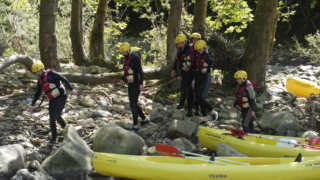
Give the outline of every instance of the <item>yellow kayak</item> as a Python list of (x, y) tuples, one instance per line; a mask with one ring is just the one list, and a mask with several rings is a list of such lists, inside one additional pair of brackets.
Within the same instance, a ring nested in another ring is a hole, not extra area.
[(310, 81), (305, 80), (298, 78), (289, 77), (286, 82), (286, 87), (287, 91), (288, 91), (294, 94), (299, 97), (310, 97), (311, 92), (312, 93), (316, 95), (318, 95), (320, 92), (320, 86), (314, 85), (316, 84)]
[(202, 158), (205, 161), (186, 158), (162, 156), (147, 156), (125, 155), (105, 153), (95, 153), (92, 162), (95, 170), (101, 175), (125, 178), (134, 179), (159, 180), (163, 179), (170, 180), (207, 180), (218, 179), (241, 180), (255, 179), (264, 180), (282, 180), (286, 179), (295, 180), (314, 180), (319, 179), (320, 173), (320, 157), (316, 157), (302, 158), (302, 162), (295, 162), (295, 158), (263, 158), (241, 157), (223, 157), (223, 158), (234, 161), (249, 163), (250, 165), (233, 164), (227, 165), (222, 165), (206, 162), (209, 159)]
[[(230, 133), (230, 131), (199, 126), (198, 131), (198, 137), (201, 144), (205, 147), (212, 150), (216, 151), (218, 143), (225, 143), (229, 145), (239, 152), (246, 155), (250, 157), (296, 157), (300, 153), (305, 157), (320, 156), (320, 148), (311, 146), (302, 138), (291, 137), (279, 136), (263, 135), (258, 137), (252, 136), (242, 136), (243, 140), (229, 135), (223, 135), (226, 133)], [(295, 142), (304, 145), (295, 147), (296, 146), (291, 142)]]

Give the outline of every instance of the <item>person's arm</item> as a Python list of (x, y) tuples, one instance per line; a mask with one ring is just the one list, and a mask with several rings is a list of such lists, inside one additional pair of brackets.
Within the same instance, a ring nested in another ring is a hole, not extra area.
[(40, 85), (38, 80), (37, 85), (37, 89), (32, 102), (31, 105), (31, 106), (35, 106), (34, 105), (39, 98), (41, 94), (42, 90)]
[(55, 80), (58, 80), (63, 82), (69, 89), (71, 91), (74, 89), (71, 85), (69, 81), (65, 77), (54, 71), (49, 71), (48, 74), (50, 76)]
[(255, 112), (256, 112), (257, 109), (255, 101), (255, 92), (252, 86), (250, 85), (248, 85), (245, 90), (249, 95), (248, 102), (250, 106), (251, 108), (252, 106), (252, 111)]
[(210, 66), (208, 67), (212, 67), (212, 66), (214, 59), (214, 55), (211, 53), (205, 53), (207, 54), (206, 61), (206, 63)]
[(131, 59), (133, 60), (131, 60), (134, 65), (135, 71), (135, 73), (138, 73), (140, 78), (139, 81), (140, 85), (143, 85), (144, 75), (144, 73), (141, 65), (141, 61), (139, 57), (136, 56)]

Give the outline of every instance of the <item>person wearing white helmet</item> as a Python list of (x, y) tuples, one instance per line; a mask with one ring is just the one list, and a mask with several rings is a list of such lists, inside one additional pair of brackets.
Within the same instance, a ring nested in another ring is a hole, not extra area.
[(143, 79), (144, 81), (144, 75), (143, 70), (141, 64), (140, 56), (137, 54), (132, 52), (130, 44), (126, 42), (119, 44), (118, 52), (122, 54), (124, 57), (124, 67), (123, 65), (124, 74), (121, 79), (118, 83), (119, 85), (123, 85), (124, 83), (128, 83), (128, 92), (130, 107), (132, 113), (133, 119), (133, 125), (131, 129), (131, 130), (136, 131), (140, 130), (139, 129), (138, 122), (138, 117), (139, 115), (142, 119), (140, 126), (144, 126), (144, 125), (149, 123), (149, 121), (146, 117), (141, 108), (138, 104), (138, 100), (140, 93), (140, 92), (144, 90)]
[(70, 90), (72, 95), (77, 95), (77, 91), (72, 87), (70, 83), (66, 78), (55, 71), (51, 69), (45, 69), (43, 63), (39, 62), (32, 63), (31, 72), (38, 76), (37, 89), (32, 102), (30, 106), (28, 107), (28, 111), (32, 112), (33, 107), (36, 102), (40, 97), (42, 90), (49, 99), (49, 109), (50, 127), (52, 139), (46, 142), (50, 145), (56, 145), (57, 132), (56, 121), (57, 121), (63, 129), (67, 124), (61, 116), (63, 110), (66, 103), (67, 97), (65, 88), (61, 82), (63, 82)]
[(255, 97), (255, 93), (254, 88), (259, 88), (257, 84), (250, 82), (247, 78), (247, 74), (244, 70), (239, 70), (234, 74), (234, 78), (235, 78), (238, 84), (237, 88), (236, 89), (236, 99), (231, 109), (235, 109), (235, 106), (239, 106), (241, 108), (242, 120), (242, 127), (244, 132), (249, 133), (254, 133), (254, 127), (253, 120), (255, 116), (256, 109), (257, 109)]
[(203, 118), (203, 121), (198, 124), (201, 125), (205, 125), (208, 121), (208, 116), (207, 118), (208, 111), (212, 117), (212, 120), (215, 121), (218, 119), (218, 112), (216, 112), (210, 104), (205, 99), (207, 95), (211, 82), (211, 71), (214, 58), (213, 54), (209, 53), (208, 48), (209, 48), (204, 40), (198, 40), (194, 46), (194, 49), (198, 51), (199, 55), (196, 62), (196, 73), (195, 77), (192, 82), (192, 87), (195, 87), (199, 104), (200, 106)]

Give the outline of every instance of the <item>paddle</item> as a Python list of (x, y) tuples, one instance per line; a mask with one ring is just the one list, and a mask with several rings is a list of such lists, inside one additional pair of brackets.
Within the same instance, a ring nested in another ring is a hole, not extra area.
[[(206, 156), (206, 155), (199, 154), (183, 151), (178, 148), (172, 146), (161, 144), (156, 144), (156, 149), (161, 155), (161, 153), (169, 156), (180, 157), (188, 158), (192, 158), (194, 157), (187, 156), (176, 154), (177, 153), (181, 153), (193, 155), (198, 156), (209, 157), (210, 159), (210, 156)], [(216, 157), (214, 158), (217, 159), (224, 161), (240, 164), (245, 165), (249, 165), (251, 164), (245, 163), (244, 163), (236, 161), (229, 160)], [(215, 162), (217, 161), (213, 161), (211, 162)], [(204, 160), (207, 161), (209, 160)], [(219, 163), (221, 162), (216, 162)]]
[[(289, 144), (293, 144), (296, 146), (294, 147), (301, 146), (308, 149), (316, 150), (320, 150), (320, 148), (312, 146), (300, 144), (298, 143), (294, 143), (286, 141), (284, 141), (280, 139), (275, 139), (271, 137), (266, 137), (258, 135), (250, 134), (247, 133), (242, 131), (230, 128), (228, 128), (229, 130), (232, 134), (226, 134), (229, 135), (236, 136), (240, 136), (242, 137), (247, 135), (248, 136), (252, 136), (261, 138), (274, 140), (276, 141), (285, 142)], [(306, 141), (308, 142), (307, 139)], [(293, 138), (292, 140), (294, 140)]]
[(164, 152), (160, 151), (157, 152), (160, 154), (166, 156), (178, 157), (185, 158), (193, 159), (207, 162), (220, 164), (227, 165), (232, 165), (230, 164), (225, 163), (214, 161), (208, 160), (196, 158), (188, 156), (181, 155), (177, 154)]

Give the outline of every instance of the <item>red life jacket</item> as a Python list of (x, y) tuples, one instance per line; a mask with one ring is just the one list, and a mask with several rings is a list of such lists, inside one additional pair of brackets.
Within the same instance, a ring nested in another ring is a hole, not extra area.
[[(124, 72), (124, 81), (128, 83), (128, 77), (128, 76), (132, 76), (133, 77), (133, 73), (134, 73), (130, 68), (130, 63), (133, 57), (140, 57), (136, 54), (132, 53), (127, 59), (124, 59), (124, 64), (123, 68)], [(132, 83), (133, 82), (133, 78), (132, 81), (132, 82), (130, 81), (129, 83)], [(133, 72), (128, 72), (131, 70)]]
[[(46, 73), (45, 71), (42, 78), (39, 78), (39, 82), (42, 89), (45, 93), (46, 96), (50, 99), (52, 99), (60, 95), (60, 93), (59, 89), (55, 83), (50, 83), (48, 80), (48, 73), (51, 71), (55, 71), (52, 69), (47, 69)], [(60, 88), (64, 89), (63, 85), (61, 84)]]
[(249, 95), (245, 96), (244, 93), (244, 92), (246, 88), (247, 87), (251, 85), (253, 88), (255, 90), (259, 88), (261, 88), (255, 83), (251, 82), (248, 80), (246, 80), (246, 85), (244, 86), (238, 86), (236, 90), (236, 96), (238, 104), (239, 107), (242, 108), (247, 108), (249, 104), (245, 105), (244, 104), (248, 103), (249, 97)]
[(191, 61), (197, 62), (195, 61), (197, 60), (199, 53), (195, 50), (194, 49), (194, 45), (190, 45), (190, 54), (189, 54)]
[(199, 55), (197, 59), (196, 64), (197, 69), (196, 72), (201, 73), (207, 73), (207, 69), (211, 67), (208, 67), (208, 63), (207, 65), (206, 62), (207, 54), (201, 54), (203, 55)]

